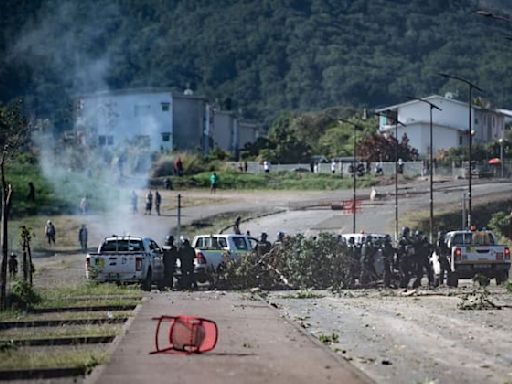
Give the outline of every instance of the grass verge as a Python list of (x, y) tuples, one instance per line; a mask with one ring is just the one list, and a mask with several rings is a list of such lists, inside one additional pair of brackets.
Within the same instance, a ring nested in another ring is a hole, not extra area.
[(34, 348), (28, 347), (13, 347), (0, 354), (0, 369), (4, 370), (9, 369), (23, 369), (46, 368), (75, 367), (86, 367), (90, 369), (99, 364), (104, 364), (108, 362), (108, 355), (105, 351), (89, 346), (54, 347), (42, 349), (38, 347)]
[(104, 324), (100, 325), (66, 325), (58, 327), (39, 327), (36, 334), (32, 328), (14, 328), (0, 331), (0, 341), (5, 341), (19, 339), (35, 339), (48, 338), (71, 337), (76, 337), (81, 336), (85, 337), (102, 336), (116, 336), (120, 331), (123, 325), (117, 324)]

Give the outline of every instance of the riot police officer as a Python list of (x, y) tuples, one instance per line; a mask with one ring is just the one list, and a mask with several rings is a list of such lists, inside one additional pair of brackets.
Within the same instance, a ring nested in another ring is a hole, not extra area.
[(443, 284), (444, 280), (445, 272), (450, 275), (451, 269), (449, 259), (450, 251), (446, 242), (446, 231), (438, 231), (438, 238), (436, 250), (436, 253), (438, 256), (440, 270), (436, 280), (436, 285)]
[(386, 235), (383, 246), (382, 245), (383, 262), (384, 268), (383, 272), (384, 286), (388, 289), (391, 285), (391, 279), (393, 272), (393, 264), (395, 253), (395, 249), (393, 248), (390, 235)]
[(406, 288), (410, 280), (413, 269), (414, 264), (413, 260), (414, 254), (414, 248), (412, 245), (412, 241), (409, 236), (411, 230), (407, 227), (403, 227), (401, 232), (401, 236), (398, 243), (397, 254), (399, 271), (400, 275), (400, 288)]
[(163, 247), (163, 255), (164, 277), (164, 286), (173, 289), (173, 279), (175, 270), (176, 262), (178, 255), (178, 249), (174, 245), (174, 237), (170, 235), (166, 237), (165, 242)]
[(372, 237), (368, 236), (366, 239), (366, 241), (361, 250), (360, 267), (361, 265), (359, 284), (366, 284), (372, 280), (374, 280), (376, 276), (374, 265), (375, 257), (375, 250)]

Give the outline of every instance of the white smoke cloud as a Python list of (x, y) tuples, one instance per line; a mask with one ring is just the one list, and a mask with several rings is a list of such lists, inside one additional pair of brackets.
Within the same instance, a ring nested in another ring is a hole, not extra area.
[[(130, 211), (130, 191), (135, 190), (141, 195), (146, 192), (145, 187), (148, 181), (148, 174), (131, 174), (130, 170), (137, 161), (137, 154), (125, 147), (119, 147), (109, 153), (83, 145), (70, 145), (64, 146), (50, 134), (39, 134), (34, 140), (39, 149), (41, 167), (47, 179), (54, 184), (56, 193), (65, 198), (73, 195), (76, 200), (76, 210), (78, 211), (81, 197), (87, 196), (97, 211), (85, 216), (81, 219), (101, 237), (113, 234), (123, 234), (163, 236), (166, 231), (158, 228), (153, 231), (134, 219)], [(63, 2), (48, 0), (34, 19), (25, 25), (20, 39), (14, 43), (10, 51), (9, 58), (24, 61), (32, 65), (36, 73), (43, 62), (45, 68), (50, 68), (59, 75), (69, 95), (77, 99), (81, 95), (108, 90), (107, 80), (111, 70), (111, 59), (108, 47), (103, 50), (99, 49), (102, 39), (112, 26), (107, 25), (101, 20), (109, 20), (105, 15), (115, 15), (120, 11), (114, 2), (101, 8), (102, 18), (97, 17), (98, 5), (94, 2)], [(119, 161), (123, 153), (124, 165), (121, 175)], [(139, 201), (139, 211), (144, 208), (142, 195)], [(149, 123), (147, 129), (152, 129)]]

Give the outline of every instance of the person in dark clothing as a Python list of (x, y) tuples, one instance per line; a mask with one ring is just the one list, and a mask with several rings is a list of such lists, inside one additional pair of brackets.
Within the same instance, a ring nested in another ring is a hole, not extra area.
[(181, 264), (182, 280), (182, 287), (185, 289), (197, 288), (197, 284), (195, 280), (194, 271), (194, 265), (195, 253), (194, 248), (191, 247), (188, 239), (184, 239), (182, 246), (178, 249), (178, 256), (180, 260)]
[(29, 182), (28, 184), (29, 188), (29, 192), (27, 196), (27, 200), (30, 201), (35, 201), (35, 187), (33, 182)]
[(402, 234), (400, 239), (398, 243), (397, 255), (398, 259), (398, 264), (400, 275), (400, 288), (407, 288), (413, 269), (414, 248), (411, 240), (409, 237), (410, 231), (408, 227), (404, 227), (402, 230)]
[(162, 199), (161, 194), (156, 189), (155, 196), (155, 209), (157, 213), (158, 216), (160, 216), (160, 210)]
[(372, 241), (372, 237), (368, 235), (366, 242), (363, 247), (360, 260), (361, 265), (360, 278), (359, 280), (360, 284), (366, 284), (374, 280), (376, 275), (374, 266), (375, 256), (375, 249)]
[(168, 176), (164, 181), (164, 186), (166, 190), (173, 190), (173, 187), (171, 179)]
[(18, 271), (18, 262), (15, 254), (12, 252), (9, 259), (8, 263), (9, 275), (11, 279), (15, 279)]
[(268, 235), (264, 232), (263, 232), (256, 246), (256, 250), (258, 258), (260, 258), (269, 252), (272, 246), (272, 245), (268, 240)]
[(47, 238), (48, 242), (49, 246), (50, 245), (53, 243), (54, 246), (55, 244), (56, 234), (56, 230), (54, 224), (49, 220), (48, 220), (46, 225), (45, 226), (45, 234)]
[(175, 271), (176, 261), (178, 257), (178, 249), (174, 245), (174, 240), (173, 236), (167, 236), (165, 243), (163, 247), (163, 254), (164, 276), (164, 286), (170, 289), (174, 288), (173, 287), (173, 279)]
[(241, 217), (239, 215), (236, 219), (235, 223), (233, 227), (234, 229), (234, 233), (238, 235), (242, 234), (241, 233), (240, 226), (241, 221)]
[(439, 263), (440, 269), (439, 275), (437, 276), (437, 280), (436, 285), (443, 284), (444, 280), (445, 272), (450, 275), (451, 271), (450, 262), (449, 263), (450, 250), (446, 243), (446, 237), (445, 239), (446, 234), (443, 230), (438, 233), (438, 239), (436, 252), (438, 256)]
[(175, 164), (176, 172), (179, 177), (183, 176), (184, 172), (184, 168), (183, 163), (181, 159), (182, 158), (178, 158)]
[(80, 228), (78, 234), (78, 239), (82, 251), (87, 251), (88, 231), (88, 230), (85, 224), (83, 224)]
[(392, 272), (393, 264), (393, 260), (395, 252), (391, 242), (391, 237), (388, 235), (386, 235), (382, 249), (383, 255), (383, 259), (384, 269), (383, 274), (384, 284), (385, 288), (389, 288), (391, 285)]

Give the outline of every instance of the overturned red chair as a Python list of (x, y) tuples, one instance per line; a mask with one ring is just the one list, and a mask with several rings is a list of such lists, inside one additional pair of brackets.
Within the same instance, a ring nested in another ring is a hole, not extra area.
[[(177, 316), (164, 316), (154, 318), (152, 319), (158, 321), (155, 332), (155, 350), (151, 354), (165, 353), (172, 354), (184, 354), (203, 353), (214, 349), (217, 341), (218, 333), (217, 326), (214, 321), (196, 317), (183, 315)], [(165, 338), (165, 325), (163, 329), (163, 336), (161, 332), (163, 324), (169, 324), (168, 327), (167, 338)], [(160, 346), (165, 343), (163, 347)]]

